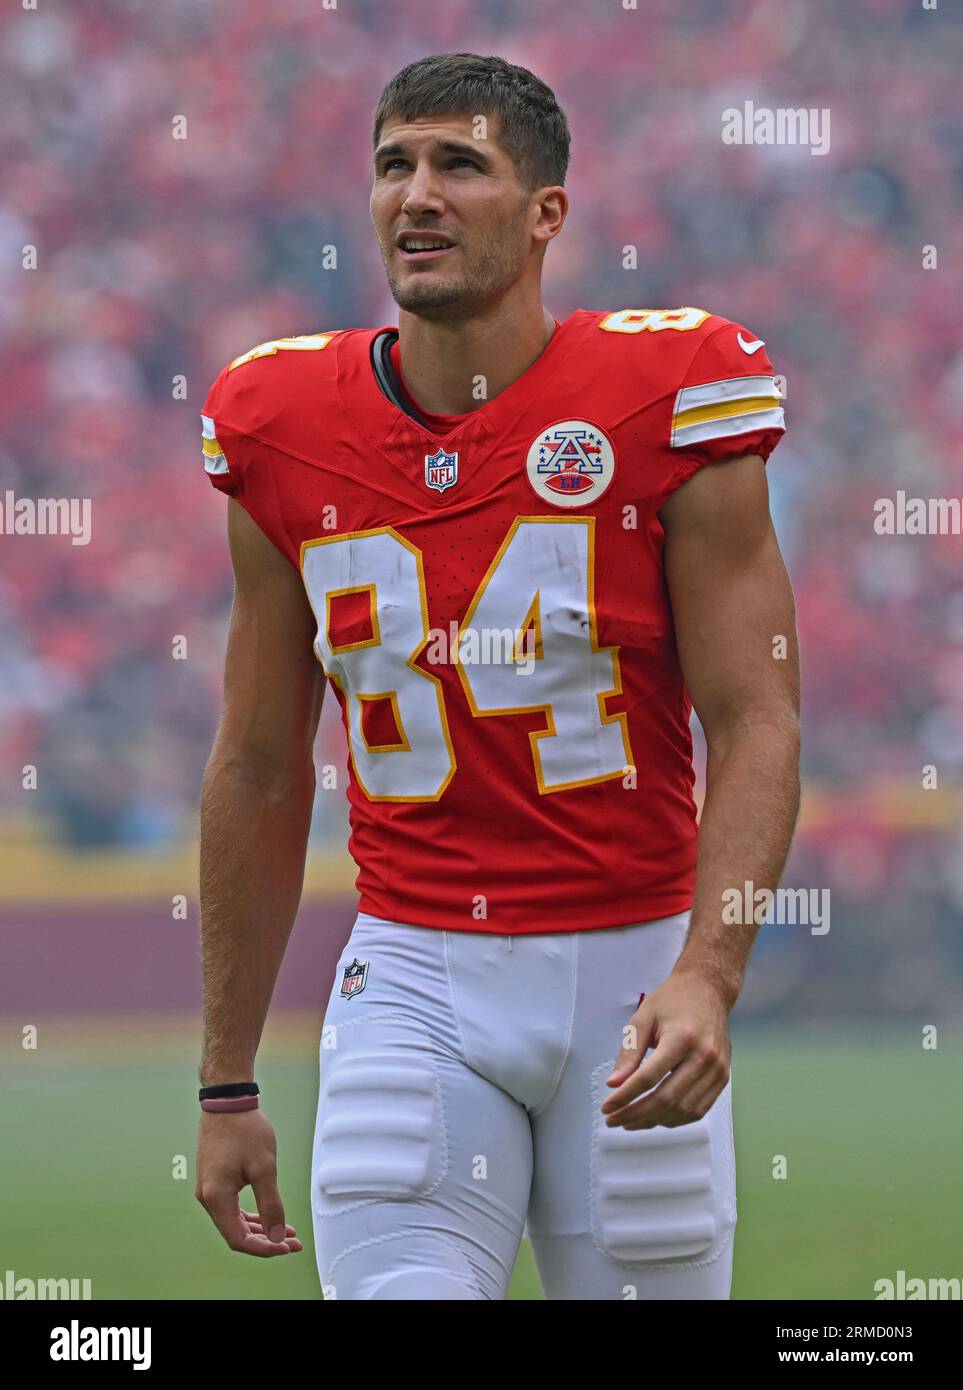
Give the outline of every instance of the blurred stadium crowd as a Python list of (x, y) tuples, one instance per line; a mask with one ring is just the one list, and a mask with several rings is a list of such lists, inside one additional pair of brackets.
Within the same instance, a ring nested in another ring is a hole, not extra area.
[[(833, 889), (837, 927), (853, 924), (853, 975), (825, 981), (827, 1007), (860, 1009), (851, 981), (866, 973), (867, 939), (882, 948), (870, 973), (874, 1008), (942, 997), (943, 964), (960, 961), (963, 874), (954, 790), (963, 770), (963, 537), (879, 537), (872, 526), (877, 497), (963, 495), (963, 217), (963, 50), (959, 17), (894, 0), (644, 3), (634, 12), (607, 0), (448, 0), (443, 4), (348, 0), (327, 11), (315, 0), (110, 1), (8, 14), (0, 31), (0, 373), (0, 495), (92, 498), (93, 541), (81, 548), (58, 536), (0, 538), (0, 817), (36, 814), (63, 844), (162, 848), (193, 833), (198, 787), (216, 716), (230, 587), (223, 509), (200, 466), (197, 412), (222, 363), (268, 337), (396, 321), (367, 214), (371, 111), (385, 79), (415, 56), (456, 49), (498, 53), (532, 68), (554, 87), (573, 128), (572, 217), (546, 258), (545, 301), (559, 319), (575, 309), (699, 305), (742, 321), (763, 338), (787, 384), (789, 432), (769, 464), (775, 518), (797, 593), (805, 678), (805, 771), (811, 796), (788, 881)], [(758, 105), (830, 108), (831, 152), (721, 144), (722, 111), (750, 99)], [(343, 836), (342, 793), (319, 793), (318, 836)], [(341, 735), (329, 700), (318, 758), (342, 766)], [(775, 1001), (800, 966), (791, 950), (766, 978)], [(40, 769), (33, 801), (20, 786), (24, 764)], [(938, 768), (938, 791), (920, 791), (923, 766)], [(925, 930), (932, 947), (923, 966), (912, 937)], [(337, 270), (321, 269), (323, 246), (337, 248)], [(37, 269), (21, 269), (25, 246), (37, 246)], [(638, 269), (623, 269), (624, 247), (637, 247)], [(924, 247), (937, 247), (937, 269), (923, 269)], [(186, 637), (186, 660), (171, 655), (177, 636)]]

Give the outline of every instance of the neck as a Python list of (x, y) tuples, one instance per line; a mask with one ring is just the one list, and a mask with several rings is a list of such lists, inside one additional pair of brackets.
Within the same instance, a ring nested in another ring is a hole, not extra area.
[[(514, 383), (541, 354), (555, 331), (555, 321), (537, 297), (530, 305), (507, 307), (503, 302), (471, 319), (450, 322), (429, 320), (401, 310), (399, 314), (399, 348), (405, 385), (418, 406), (432, 414), (461, 414), (481, 407)], [(479, 391), (479, 377), (482, 381), (483, 393)]]

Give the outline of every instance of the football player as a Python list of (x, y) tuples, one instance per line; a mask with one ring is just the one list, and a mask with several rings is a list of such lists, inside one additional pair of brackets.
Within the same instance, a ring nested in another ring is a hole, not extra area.
[[(254, 1082), (255, 1053), (300, 895), (314, 789), (312, 748), (324, 687), (330, 682), (347, 734), (352, 853), (358, 867), (359, 911), (327, 1005), (311, 1183), (317, 1262), (325, 1296), (352, 1299), (503, 1299), (525, 1225), (549, 1299), (723, 1299), (729, 1297), (735, 1205), (728, 1015), (739, 993), (756, 923), (725, 918), (724, 895), (778, 884), (798, 808), (798, 679), (792, 595), (770, 520), (764, 462), (784, 430), (782, 399), (764, 343), (750, 329), (700, 308), (577, 310), (560, 321), (541, 302), (542, 259), (566, 220), (569, 132), (551, 90), (532, 74), (499, 58), (454, 53), (414, 62), (388, 83), (375, 112), (371, 216), (398, 315), (397, 326), (331, 330), (261, 344), (223, 368), (203, 407), (203, 452), (210, 481), (227, 495), (235, 583), (222, 714), (202, 791), (201, 874), (205, 1028), (196, 1192), (231, 1248), (261, 1257), (301, 1250), (277, 1190), (275, 1137)], [(689, 718), (694, 705), (708, 740), (707, 792), (697, 839)], [(237, 1193), (250, 1182), (258, 1210), (241, 1211)]]

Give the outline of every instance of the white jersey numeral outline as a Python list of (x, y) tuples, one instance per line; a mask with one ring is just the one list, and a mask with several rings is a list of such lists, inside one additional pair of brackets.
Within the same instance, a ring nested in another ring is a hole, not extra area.
[[(606, 714), (605, 699), (622, 694), (618, 647), (599, 647), (595, 611), (595, 517), (517, 517), (480, 583), (458, 631), (456, 653), (466, 632), (477, 631), (515, 633), (514, 660), (482, 665), (455, 663), (471, 713), (478, 718), (543, 712), (546, 727), (529, 733), (536, 784), (541, 795), (624, 777), (634, 766), (625, 713)], [(359, 785), (371, 801), (438, 801), (457, 767), (441, 681), (414, 664), (430, 639), (422, 552), (390, 526), (305, 542), (301, 550), (301, 575), (319, 627), (313, 648), (324, 670), (344, 696), (350, 756)], [(369, 637), (339, 646), (330, 640), (332, 598), (365, 592), (369, 595)], [(373, 745), (364, 737), (363, 702), (389, 699), (400, 739), (393, 744)], [(525, 634), (533, 628), (536, 638), (534, 654), (526, 651)]]
[(472, 714), (478, 717), (544, 712), (547, 728), (529, 733), (539, 792), (555, 792), (624, 776), (632, 762), (625, 714), (607, 715), (604, 699), (622, 693), (617, 647), (599, 648), (596, 631), (594, 517), (517, 517), (472, 600), (460, 630), (516, 631), (520, 653), (524, 655), (523, 635), (531, 626), (537, 636), (534, 673), (522, 677), (511, 664), (457, 666)]
[[(366, 531), (305, 542), (301, 549), (301, 574), (318, 626), (314, 649), (326, 675), (344, 695), (350, 757), (359, 785), (371, 801), (438, 801), (454, 774), (456, 766), (440, 679), (412, 665), (430, 639), (422, 552), (390, 526)], [(330, 639), (332, 599), (365, 591), (369, 594), (370, 638), (335, 646)], [(389, 699), (401, 741), (393, 745), (371, 745), (364, 735), (363, 702)]]

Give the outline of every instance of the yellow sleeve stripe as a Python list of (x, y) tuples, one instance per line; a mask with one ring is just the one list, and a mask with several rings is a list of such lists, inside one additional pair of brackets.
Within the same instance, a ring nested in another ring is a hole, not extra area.
[(782, 402), (784, 397), (774, 376), (766, 373), (718, 380), (681, 388), (675, 399), (671, 425), (670, 448), (683, 448), (715, 439), (723, 439), (747, 433), (773, 429), (784, 430), (785, 424)]
[(721, 419), (732, 416), (748, 414), (754, 411), (767, 411), (773, 408), (773, 397), (756, 397), (740, 400), (722, 401), (681, 411), (673, 415), (672, 424), (674, 430), (716, 419)]
[(744, 434), (773, 430), (783, 431), (785, 427), (784, 410), (765, 401), (766, 408), (747, 411), (684, 424), (673, 428), (670, 443), (672, 448), (686, 448), (709, 441), (735, 437)]
[(216, 438), (202, 438), (202, 449), (205, 456), (214, 458), (220, 456), (223, 452)]

